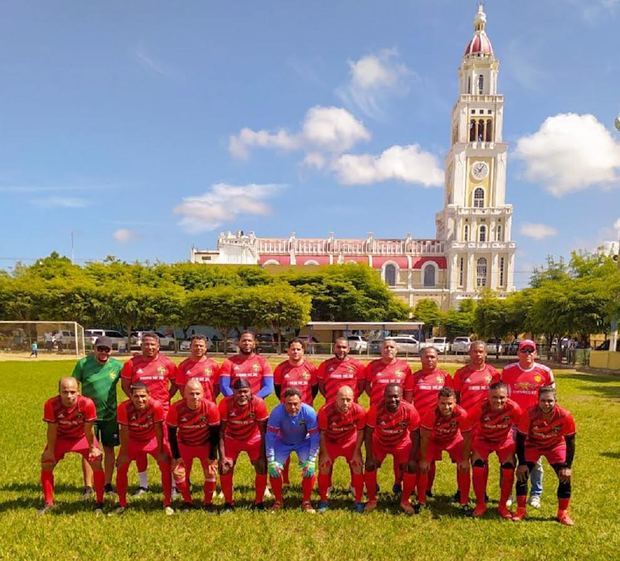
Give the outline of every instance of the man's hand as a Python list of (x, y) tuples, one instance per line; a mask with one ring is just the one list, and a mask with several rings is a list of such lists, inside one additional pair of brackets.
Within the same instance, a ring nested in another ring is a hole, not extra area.
[(174, 480), (178, 482), (180, 481), (184, 481), (186, 476), (186, 468), (184, 463), (181, 458), (176, 459), (172, 458), (172, 472)]
[(367, 456), (365, 464), (365, 467), (366, 471), (375, 471), (377, 467), (377, 464), (375, 459), (371, 456)]
[(430, 466), (428, 461), (424, 460), (420, 460), (418, 463), (419, 470), (424, 473), (428, 472)]
[(97, 461), (101, 458), (103, 453), (102, 452), (98, 447), (94, 445), (90, 447), (88, 458), (88, 461), (92, 463)]
[(220, 461), (220, 470), (222, 474), (227, 474), (233, 468), (234, 464), (231, 458), (225, 457), (223, 457)]
[(569, 483), (572, 475), (572, 469), (568, 467), (564, 467), (559, 469), (558, 474), (559, 480), (563, 483)]
[(360, 467), (360, 469), (363, 465), (363, 462), (362, 455), (360, 451), (355, 451), (352, 456), (351, 462), (351, 466), (356, 467)]
[(463, 460), (457, 463), (457, 469), (462, 472), (468, 472), (470, 467), (470, 462), (467, 460)]
[(529, 476), (529, 470), (528, 466), (524, 464), (525, 465), (519, 465), (517, 469), (517, 480), (522, 483), (527, 481), (527, 480)]
[(168, 452), (161, 450), (163, 451), (158, 452), (156, 456), (157, 462), (160, 463), (169, 463), (170, 461), (170, 456), (166, 453)]
[(41, 459), (41, 463), (44, 464), (55, 464), (56, 462), (55, 456), (53, 450), (46, 448), (43, 453)]
[(302, 470), (302, 478), (311, 478), (315, 474), (316, 468), (316, 459), (310, 458), (304, 462), (300, 462), (299, 465)]
[(278, 462), (274, 461), (269, 461), (268, 464), (268, 472), (269, 476), (275, 479), (280, 478), (282, 473), (283, 465)]

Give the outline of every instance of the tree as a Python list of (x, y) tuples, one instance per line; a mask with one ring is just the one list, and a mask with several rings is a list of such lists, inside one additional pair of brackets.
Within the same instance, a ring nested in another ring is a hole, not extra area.
[(496, 340), (498, 343), (496, 347), (496, 358), (499, 358), (499, 341), (510, 332), (510, 326), (508, 320), (508, 309), (505, 301), (500, 299), (491, 291), (485, 291), (476, 308), (474, 324), (479, 337), (484, 338), (490, 337)]
[(429, 299), (421, 299), (414, 308), (413, 314), (415, 319), (424, 323), (424, 330), (426, 337), (432, 336), (433, 328), (439, 326), (442, 320), (442, 313), (436, 301)]

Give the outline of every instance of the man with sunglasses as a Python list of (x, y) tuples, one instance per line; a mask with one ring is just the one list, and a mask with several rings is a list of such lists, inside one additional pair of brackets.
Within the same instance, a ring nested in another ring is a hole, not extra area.
[[(117, 398), (116, 387), (120, 378), (122, 363), (114, 358), (110, 357), (112, 342), (109, 337), (101, 336), (95, 341), (94, 352), (86, 357), (79, 360), (75, 366), (72, 375), (81, 385), (81, 394), (89, 398), (95, 403), (97, 414), (97, 419), (94, 426), (95, 436), (103, 447), (104, 455), (105, 491), (109, 493), (113, 491), (112, 481), (115, 461), (114, 447), (119, 445), (119, 439), (117, 417)], [(94, 494), (93, 483), (93, 472), (88, 462), (84, 458), (83, 463), (84, 485), (84, 498), (89, 498)]]
[[(538, 405), (538, 393), (540, 388), (544, 386), (555, 386), (555, 380), (552, 370), (543, 364), (536, 362), (537, 354), (535, 342), (529, 339), (521, 340), (518, 346), (518, 362), (507, 365), (502, 371), (501, 380), (508, 386), (508, 396), (517, 403), (523, 412), (525, 412)], [(535, 508), (540, 508), (543, 489), (543, 470), (540, 458), (530, 471), (531, 485), (529, 504)]]

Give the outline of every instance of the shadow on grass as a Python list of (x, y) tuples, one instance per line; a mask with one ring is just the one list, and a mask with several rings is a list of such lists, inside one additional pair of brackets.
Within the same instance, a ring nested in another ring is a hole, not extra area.
[[(41, 484), (37, 481), (31, 481), (29, 482), (14, 482), (6, 484), (0, 486), (0, 491), (36, 492), (41, 492)], [(83, 486), (81, 486), (70, 484), (60, 483), (55, 485), (55, 493), (71, 492), (80, 493), (83, 491)]]
[(601, 456), (612, 459), (620, 459), (620, 452), (613, 452), (605, 451), (600, 453)]
[(578, 390), (582, 390), (591, 393), (597, 394), (602, 397), (615, 400), (620, 400), (620, 385), (618, 377), (600, 375), (596, 375), (575, 373), (570, 375), (563, 375), (562, 379), (576, 380), (585, 383), (577, 387)]

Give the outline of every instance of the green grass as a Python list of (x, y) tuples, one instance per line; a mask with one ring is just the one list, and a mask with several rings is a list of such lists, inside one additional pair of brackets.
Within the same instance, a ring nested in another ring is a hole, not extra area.
[[(194, 512), (167, 517), (162, 512), (159, 492), (133, 502), (130, 510), (122, 517), (95, 518), (87, 505), (80, 501), (81, 477), (79, 457), (70, 454), (56, 469), (58, 512), (46, 517), (38, 517), (35, 510), (41, 505), (38, 464), (46, 433), (41, 419), (43, 401), (54, 393), (57, 379), (71, 370), (72, 362), (0, 362), (0, 529), (0, 559), (88, 559), (120, 561), (131, 557), (142, 560), (241, 559), (327, 559), (331, 560), (366, 559), (507, 559), (617, 559), (620, 548), (620, 526), (618, 513), (620, 458), (620, 378), (587, 375), (569, 371), (556, 372), (561, 404), (574, 412), (578, 429), (572, 513), (577, 525), (569, 529), (554, 522), (556, 481), (552, 471), (547, 468), (543, 509), (531, 512), (528, 521), (519, 524), (498, 520), (493, 507), (483, 520), (463, 519), (450, 504), (449, 497), (455, 490), (454, 468), (446, 460), (438, 465), (435, 500), (430, 511), (416, 517), (401, 516), (388, 493), (381, 494), (379, 510), (361, 517), (346, 510), (352, 500), (342, 492), (335, 495), (332, 510), (324, 515), (308, 516), (298, 510), (300, 494), (297, 471), (292, 469), (293, 485), (288, 492), (287, 510), (277, 514), (251, 512), (245, 508), (252, 496), (252, 472), (245, 456), (239, 463), (236, 474), (238, 510), (232, 515), (220, 516)], [(340, 489), (348, 484), (348, 469), (339, 461), (333, 482)], [(392, 466), (387, 463), (380, 472), (379, 483), (384, 490), (392, 488)], [(497, 498), (497, 463), (492, 461), (489, 494)], [(151, 465), (149, 477), (152, 485), (157, 481), (157, 473)], [(135, 471), (132, 467), (130, 484), (136, 484)], [(197, 469), (192, 478), (201, 484)]]

